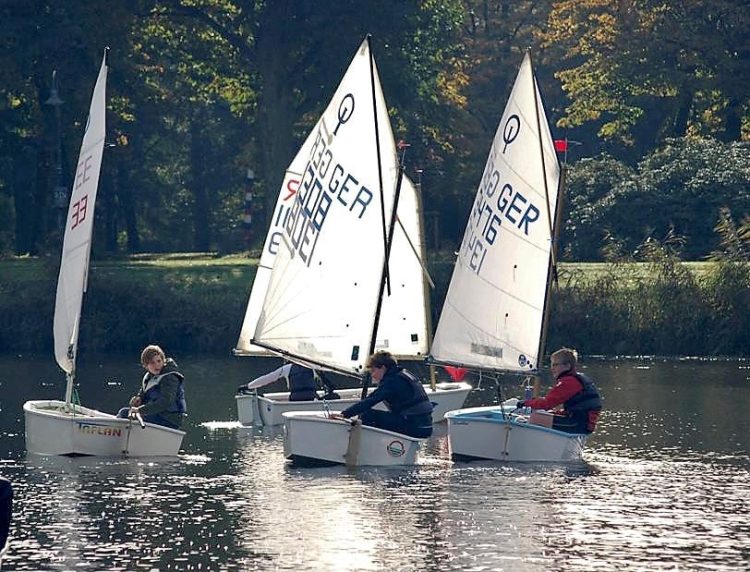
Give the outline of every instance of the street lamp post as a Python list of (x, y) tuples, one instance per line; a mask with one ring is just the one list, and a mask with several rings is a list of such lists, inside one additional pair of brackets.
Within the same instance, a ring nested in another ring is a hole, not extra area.
[(253, 194), (255, 178), (254, 171), (248, 168), (246, 172), (246, 181), (244, 203), (244, 212), (242, 224), (244, 231), (244, 238), (247, 250), (250, 250), (252, 243), (252, 214), (254, 194)]
[(67, 204), (67, 189), (64, 184), (63, 175), (63, 166), (61, 114), (60, 106), (65, 102), (59, 97), (58, 89), (57, 70), (52, 71), (52, 82), (49, 98), (43, 103), (54, 108), (56, 124), (56, 140), (55, 167), (55, 178), (53, 190), (53, 204), (57, 211), (57, 230), (63, 230)]

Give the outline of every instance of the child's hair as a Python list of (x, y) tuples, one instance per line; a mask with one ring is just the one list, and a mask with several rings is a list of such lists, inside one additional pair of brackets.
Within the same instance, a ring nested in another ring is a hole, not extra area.
[(576, 367), (578, 360), (578, 352), (574, 349), (564, 347), (556, 351), (551, 354), (551, 359), (560, 361), (560, 363), (568, 365), (572, 370)]
[(165, 361), (166, 357), (164, 351), (157, 345), (149, 345), (144, 348), (141, 354), (141, 364), (145, 367), (155, 356), (160, 355)]
[(385, 351), (379, 351), (369, 356), (369, 357), (366, 363), (366, 367), (385, 367), (388, 369), (397, 366), (397, 362), (395, 358), (389, 352)]

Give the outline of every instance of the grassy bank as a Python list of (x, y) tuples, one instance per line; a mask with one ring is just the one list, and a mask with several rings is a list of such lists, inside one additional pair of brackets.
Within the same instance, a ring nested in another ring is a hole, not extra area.
[[(750, 351), (750, 275), (747, 264), (726, 263), (681, 263), (665, 255), (644, 263), (593, 264), (561, 263), (558, 286), (553, 293), (548, 349), (568, 344), (589, 355), (748, 355)], [(93, 261), (79, 341), (82, 351), (137, 353), (146, 342), (158, 342), (174, 352), (229, 353), (237, 340), (258, 259), (240, 256), (184, 255), (138, 256), (125, 259)], [(58, 262), (50, 259), (23, 258), (0, 260), (0, 352), (52, 351), (52, 321)], [(433, 294), (433, 320), (435, 324), (452, 270), (453, 256), (432, 256), (431, 273), (436, 284)]]
[[(169, 256), (140, 256), (117, 260), (94, 261), (90, 270), (88, 291), (85, 297), (79, 340), (81, 351), (137, 353), (147, 342), (157, 342), (172, 350), (218, 353), (230, 352), (238, 336), (257, 261), (246, 257), (216, 257), (208, 255), (173, 255)], [(24, 258), (0, 261), (0, 351), (52, 351), (52, 322), (58, 268), (56, 260)]]

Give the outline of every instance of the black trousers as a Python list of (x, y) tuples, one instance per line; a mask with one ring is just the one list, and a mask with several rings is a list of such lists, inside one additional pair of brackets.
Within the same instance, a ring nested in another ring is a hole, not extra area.
[(432, 433), (432, 415), (428, 414), (409, 416), (405, 416), (388, 411), (376, 410), (372, 409), (360, 415), (363, 425), (380, 428), (388, 430), (418, 438), (428, 438)]
[(304, 390), (300, 391), (292, 391), (289, 396), (289, 401), (311, 401), (317, 399), (317, 393), (313, 390)]
[(588, 414), (587, 412), (583, 414), (565, 415), (557, 415), (553, 416), (553, 428), (560, 431), (575, 434), (585, 434), (589, 433), (588, 428)]

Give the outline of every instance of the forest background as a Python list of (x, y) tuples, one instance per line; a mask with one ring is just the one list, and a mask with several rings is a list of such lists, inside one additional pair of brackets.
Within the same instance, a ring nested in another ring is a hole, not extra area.
[[(5, 0), (0, 3), (0, 257), (59, 256), (61, 223), (94, 83), (105, 45), (109, 46), (108, 131), (96, 216), (93, 261), (147, 252), (258, 253), (286, 167), (330, 97), (365, 33), (373, 34), (373, 47), (397, 140), (407, 141), (406, 172), (421, 185), (426, 214), (428, 246), (436, 260), (453, 251), (460, 240), (492, 138), (525, 49), (530, 48), (554, 138), (568, 140), (566, 210), (559, 257), (568, 261), (644, 261), (656, 265), (645, 282), (626, 269), (612, 267), (592, 281), (568, 281), (557, 302), (571, 313), (596, 314), (597, 292), (627, 292), (618, 310), (614, 293), (607, 301), (588, 347), (607, 344), (602, 328), (621, 351), (736, 353), (747, 352), (747, 299), (747, 244), (750, 233), (750, 36), (750, 3), (739, 0), (567, 0), (563, 1), (391, 0), (292, 1), (170, 0), (99, 1)], [(2, 325), (1, 348), (13, 349), (21, 338), (34, 347), (49, 346), (49, 336), (18, 337), (18, 319)], [(17, 275), (7, 270), (0, 281), (11, 315), (19, 304)], [(684, 273), (676, 261), (710, 259), (720, 262), (707, 274)], [(674, 315), (686, 316), (685, 301), (698, 305), (696, 319), (674, 336)], [(578, 328), (566, 318), (553, 324), (553, 334)], [(720, 339), (703, 352), (707, 332), (715, 330)], [(654, 338), (667, 325), (672, 345)], [(198, 336), (197, 347), (212, 347), (207, 335)]]

